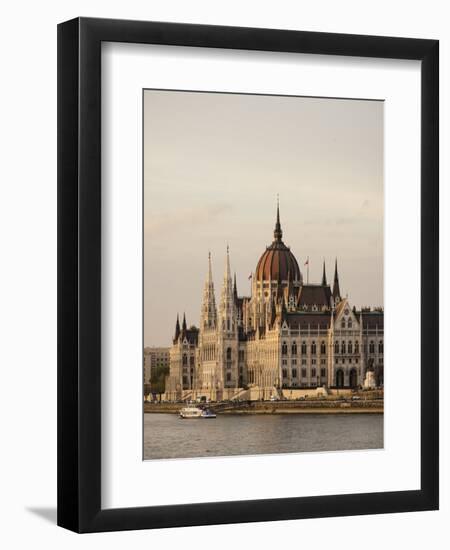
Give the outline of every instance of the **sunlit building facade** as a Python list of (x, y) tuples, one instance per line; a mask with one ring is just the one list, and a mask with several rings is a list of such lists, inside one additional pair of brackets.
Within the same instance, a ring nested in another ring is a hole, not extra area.
[(230, 255), (227, 249), (220, 299), (217, 306), (209, 254), (208, 270), (203, 293), (199, 327), (188, 326), (184, 316), (181, 326), (177, 317), (173, 344), (170, 350), (170, 373), (166, 381), (166, 399), (172, 400), (205, 398), (213, 400), (234, 399), (264, 399), (288, 397), (300, 389), (331, 391), (342, 389), (371, 388), (383, 386), (384, 357), (383, 314), (382, 307), (355, 309), (348, 298), (341, 295), (337, 259), (335, 265), (332, 285), (328, 283), (325, 262), (320, 283), (305, 282), (297, 260), (289, 247), (284, 244), (278, 206), (273, 241), (262, 254), (251, 277), (251, 296), (239, 296), (235, 276), (233, 281), (230, 268)]

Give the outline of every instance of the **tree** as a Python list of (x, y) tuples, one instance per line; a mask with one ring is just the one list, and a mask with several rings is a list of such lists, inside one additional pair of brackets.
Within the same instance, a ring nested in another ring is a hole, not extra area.
[(169, 372), (169, 367), (162, 365), (157, 365), (152, 369), (150, 383), (151, 381), (151, 389), (152, 393), (157, 393), (161, 395), (165, 392), (165, 379)]

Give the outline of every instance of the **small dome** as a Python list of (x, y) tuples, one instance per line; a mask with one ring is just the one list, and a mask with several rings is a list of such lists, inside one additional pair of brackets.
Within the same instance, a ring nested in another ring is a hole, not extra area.
[(274, 232), (274, 241), (264, 252), (258, 262), (255, 275), (257, 281), (285, 281), (289, 278), (294, 281), (302, 281), (302, 276), (296, 258), (287, 246), (282, 242), (282, 233), (279, 215), (279, 209), (277, 206), (277, 220)]

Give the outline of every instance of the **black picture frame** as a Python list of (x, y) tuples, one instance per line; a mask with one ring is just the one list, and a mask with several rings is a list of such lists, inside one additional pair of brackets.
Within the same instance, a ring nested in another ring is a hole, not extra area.
[[(437, 40), (400, 38), (152, 22), (78, 18), (58, 25), (58, 520), (58, 525), (77, 532), (91, 532), (248, 522), (430, 510), (438, 509), (439, 479), (438, 417), (439, 305), (438, 284), (439, 120), (439, 44)], [(177, 505), (101, 510), (101, 135), (101, 45), (104, 41), (134, 43), (384, 58), (421, 60), (421, 427), (421, 490)]]

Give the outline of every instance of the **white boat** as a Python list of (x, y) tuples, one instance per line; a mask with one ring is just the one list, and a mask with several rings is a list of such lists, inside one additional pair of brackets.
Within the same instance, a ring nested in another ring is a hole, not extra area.
[(203, 410), (198, 407), (194, 406), (188, 406), (183, 408), (182, 408), (179, 413), (180, 418), (186, 419), (193, 418), (202, 418), (202, 414)]
[(216, 418), (216, 414), (210, 409), (204, 409), (201, 414), (202, 418), (211, 419)]

